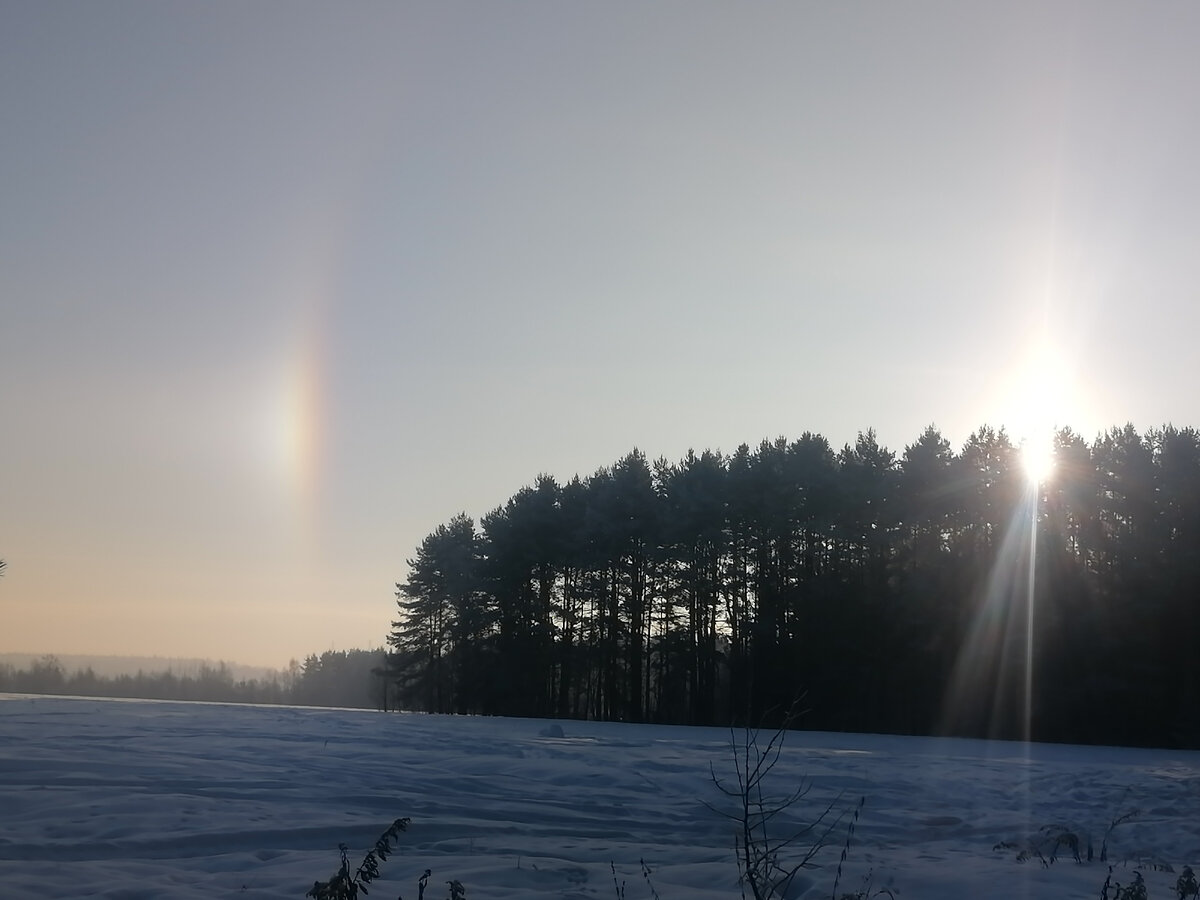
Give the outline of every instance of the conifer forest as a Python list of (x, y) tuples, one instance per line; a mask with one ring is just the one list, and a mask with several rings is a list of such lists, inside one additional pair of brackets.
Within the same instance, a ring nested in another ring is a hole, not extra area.
[(708, 451), (652, 461), (637, 450), (591, 475), (561, 483), (544, 474), (477, 521), (465, 512), (436, 527), (418, 546), (398, 591), (386, 671), (392, 706), (449, 713), (706, 724), (770, 723), (800, 699), (805, 729), (1200, 747), (1200, 434), (1193, 428), (1162, 427), (1142, 434), (1128, 424), (1100, 434), (1090, 442), (1066, 428), (1054, 436), (1054, 472), (1038, 483), (1021, 466), (1020, 450), (1001, 428), (980, 427), (957, 452), (933, 425), (900, 453), (886, 449), (869, 430), (838, 451), (818, 433), (741, 446), (731, 454)]

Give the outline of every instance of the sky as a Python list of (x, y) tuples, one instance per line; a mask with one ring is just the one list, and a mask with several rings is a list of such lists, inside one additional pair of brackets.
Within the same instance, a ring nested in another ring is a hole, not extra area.
[(278, 666), (311, 653), (382, 645), (396, 612), (394, 592), (422, 538), (461, 511), (480, 518), (541, 474), (584, 477), (638, 447), (653, 459), (816, 431), (838, 448), (869, 427), (898, 454), (932, 423), (958, 448), (979, 425), (1005, 426), (1016, 440), (1052, 423), (1091, 437), (1112, 426), (1200, 425), (1197, 373), (1200, 90), (1195, 63), (1200, 7), (1191, 3), (353, 3), (0, 3), (0, 559), (0, 652), (163, 654)]

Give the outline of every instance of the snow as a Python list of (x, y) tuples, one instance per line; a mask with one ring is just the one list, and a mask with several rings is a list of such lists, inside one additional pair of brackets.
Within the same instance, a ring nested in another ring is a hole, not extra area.
[[(739, 897), (731, 823), (710, 809), (727, 803), (711, 782), (710, 765), (722, 777), (733, 775), (730, 734), (726, 729), (375, 713), (363, 711), (0, 695), (0, 895), (6, 897), (210, 898), (295, 898), (337, 870), (339, 841), (349, 844), (354, 865), (393, 819), (408, 815), (413, 821), (369, 896), (416, 898), (419, 873), (432, 868), (430, 897), (442, 899), (449, 878), (462, 880), (469, 898), (614, 898), (614, 868), (629, 900), (651, 897), (638, 861), (645, 859), (654, 889), (662, 899)], [(967, 740), (792, 732), (770, 782), (782, 795), (807, 777), (812, 791), (788, 812), (796, 824), (833, 800), (846, 815), (818, 860), (794, 885), (793, 897), (829, 898), (851, 811), (865, 797), (838, 891), (860, 890), (869, 872), (873, 888), (920, 900), (1098, 897), (1109, 867), (1097, 859), (1111, 820), (1136, 808), (1138, 815), (1113, 829), (1108, 841), (1114, 880), (1128, 884), (1139, 866), (1153, 899), (1169, 897), (1182, 864), (1200, 869), (1200, 752), (1001, 743)], [(1017, 862), (1017, 850), (993, 849), (1003, 841), (1024, 847), (1046, 825), (1092, 840), (1097, 861)]]

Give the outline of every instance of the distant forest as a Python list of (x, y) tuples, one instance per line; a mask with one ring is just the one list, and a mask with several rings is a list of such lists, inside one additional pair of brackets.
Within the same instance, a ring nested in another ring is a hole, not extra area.
[(637, 450), (591, 476), (560, 484), (544, 474), (476, 523), (462, 513), (423, 539), (397, 592), (398, 618), (388, 639), (391, 704), (439, 712), (705, 724), (766, 723), (801, 696), (805, 728), (1200, 747), (1200, 435), (1192, 428), (1165, 427), (1142, 434), (1128, 424), (1086, 441), (1067, 428), (1056, 434), (1056, 470), (1040, 487), (1026, 479), (1017, 449), (1004, 431), (982, 426), (957, 453), (932, 425), (900, 455), (880, 445), (871, 430), (837, 452), (817, 433), (740, 447), (733, 454), (689, 452), (680, 462), (650, 461)]
[(295, 662), (286, 670), (260, 678), (236, 679), (232, 669), (224, 663), (200, 666), (194, 673), (178, 674), (171, 670), (113, 675), (97, 674), (90, 666), (69, 672), (54, 655), (44, 656), (20, 667), (0, 662), (0, 692), (29, 693), (105, 697), (247, 703), (262, 703), (357, 708), (383, 708), (385, 697), (382, 676), (385, 653), (381, 650), (348, 650), (309, 655), (302, 663)]

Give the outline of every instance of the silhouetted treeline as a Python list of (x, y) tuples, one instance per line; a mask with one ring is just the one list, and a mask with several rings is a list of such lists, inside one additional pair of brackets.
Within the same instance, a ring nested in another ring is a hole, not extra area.
[(68, 673), (55, 656), (45, 656), (23, 669), (0, 663), (0, 691), (102, 697), (306, 705), (357, 708), (384, 708), (384, 686), (378, 674), (385, 661), (383, 650), (351, 650), (309, 655), (302, 664), (293, 661), (287, 670), (260, 678), (236, 679), (227, 664), (202, 665), (196, 674), (177, 675), (173, 671), (149, 672), (111, 676), (98, 675), (89, 667)]
[(390, 636), (389, 675), (404, 706), (433, 711), (695, 723), (761, 721), (803, 694), (807, 728), (912, 733), (945, 733), (1090, 742), (1200, 745), (1200, 438), (1194, 429), (1166, 427), (1141, 436), (1131, 425), (1107, 431), (1089, 444), (1066, 428), (1056, 438), (1057, 471), (1040, 489), (1030, 487), (1005, 431), (980, 427), (957, 453), (933, 426), (899, 455), (879, 445), (872, 430), (837, 452), (816, 433), (741, 447), (731, 455), (707, 451), (671, 463), (634, 452), (590, 477), (561, 484), (544, 475), (476, 524), (463, 513), (422, 541), (397, 592), (399, 617)]

